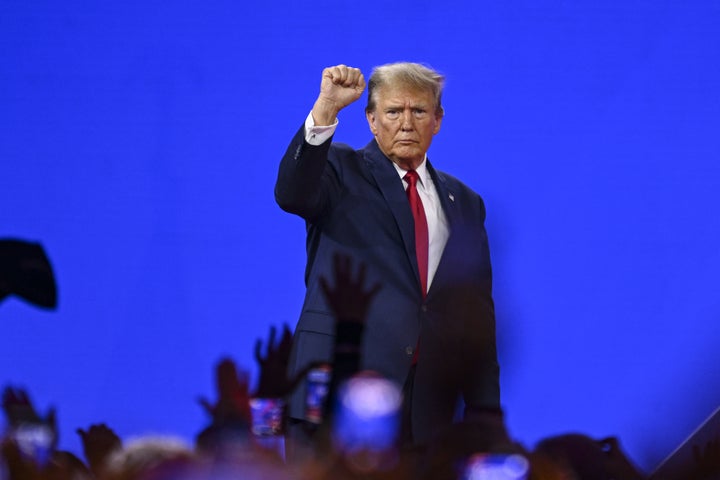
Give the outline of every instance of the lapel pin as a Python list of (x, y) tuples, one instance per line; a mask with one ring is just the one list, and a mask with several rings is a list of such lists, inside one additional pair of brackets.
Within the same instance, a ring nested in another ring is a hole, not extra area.
[(455, 198), (453, 194), (451, 193), (449, 193), (448, 196), (451, 202), (454, 202)]

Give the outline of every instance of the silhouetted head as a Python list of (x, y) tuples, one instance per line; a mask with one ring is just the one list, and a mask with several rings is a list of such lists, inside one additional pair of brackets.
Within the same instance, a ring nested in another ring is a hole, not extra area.
[(550, 460), (572, 472), (577, 480), (641, 480), (645, 478), (630, 461), (620, 447), (617, 438), (611, 437), (597, 440), (582, 434), (572, 433), (547, 438), (538, 443), (534, 450), (535, 454)]

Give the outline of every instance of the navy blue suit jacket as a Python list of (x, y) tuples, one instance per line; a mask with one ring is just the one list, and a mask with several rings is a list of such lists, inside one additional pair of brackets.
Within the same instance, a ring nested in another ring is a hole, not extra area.
[[(275, 189), (276, 200), (280, 207), (305, 219), (307, 231), (306, 295), (295, 333), (290, 369), (292, 374), (314, 361), (331, 361), (334, 341), (334, 318), (325, 301), (319, 278), (333, 279), (332, 259), (335, 252), (350, 254), (356, 266), (361, 261), (367, 265), (366, 286), (381, 282), (382, 288), (374, 298), (367, 316), (362, 351), (362, 368), (373, 370), (402, 385), (406, 378), (416, 345), (420, 344), (412, 403), (412, 428), (415, 441), (422, 444), (451, 422), (461, 395), (467, 408), (499, 410), (499, 371), (496, 352), (494, 308), (491, 293), (491, 268), (486, 231), (484, 227), (485, 207), (481, 197), (457, 179), (428, 166), (449, 224), (450, 236), (425, 300), (421, 293), (415, 251), (414, 222), (402, 181), (390, 160), (383, 154), (374, 140), (361, 150), (329, 141), (314, 147), (304, 140), (304, 128), (300, 128), (290, 144), (281, 162)], [(289, 416), (303, 419), (304, 389), (300, 387), (290, 400)]]

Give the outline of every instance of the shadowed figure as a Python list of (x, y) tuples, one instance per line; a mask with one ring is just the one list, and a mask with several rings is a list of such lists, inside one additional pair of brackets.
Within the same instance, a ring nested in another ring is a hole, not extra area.
[(334, 271), (333, 286), (322, 276), (320, 283), (329, 306), (334, 314), (335, 322), (335, 338), (332, 371), (329, 393), (326, 403), (326, 411), (334, 405), (337, 388), (341, 383), (359, 371), (361, 363), (361, 349), (367, 313), (373, 298), (381, 289), (380, 283), (376, 283), (368, 289), (364, 288), (366, 272), (366, 264), (360, 263), (356, 277), (353, 276), (352, 259), (348, 256), (337, 254), (333, 257)]
[(304, 455), (309, 458), (326, 453), (331, 449), (329, 436), (332, 422), (332, 409), (339, 384), (351, 376), (359, 370), (365, 318), (372, 299), (380, 289), (380, 285), (376, 284), (368, 290), (364, 290), (365, 276), (365, 265), (360, 265), (357, 277), (353, 276), (351, 257), (336, 253), (333, 257), (332, 282), (324, 277), (320, 278), (319, 283), (331, 311), (334, 328), (332, 355), (329, 363), (319, 362), (312, 365), (316, 367), (322, 367), (330, 373), (327, 382), (327, 393), (319, 409), (319, 418), (311, 422), (300, 422), (291, 419), (289, 425), (288, 447), (290, 461), (305, 460)]
[(292, 377), (288, 377), (288, 364), (292, 340), (292, 333), (288, 327), (284, 326), (282, 335), (278, 340), (276, 327), (271, 327), (268, 339), (263, 348), (263, 341), (259, 338), (255, 345), (254, 355), (258, 365), (259, 375), (255, 392), (250, 391), (250, 377), (248, 371), (238, 368), (233, 360), (227, 357), (220, 360), (216, 368), (216, 380), (217, 400), (214, 404), (202, 397), (198, 400), (211, 418), (211, 423), (196, 436), (197, 447), (204, 452), (216, 452), (228, 448), (238, 452), (232, 445), (244, 448), (250, 444), (251, 434), (250, 429), (253, 421), (250, 403), (252, 398), (265, 399), (277, 399), (284, 400), (304, 377), (311, 365)]
[[(0, 458), (4, 459), (5, 472), (0, 471), (0, 478), (11, 480), (62, 480), (69, 479), (82, 480), (91, 478), (91, 473), (82, 461), (72, 453), (56, 449), (59, 437), (55, 409), (51, 407), (44, 416), (39, 414), (26, 391), (20, 388), (6, 387), (2, 395), (2, 409), (5, 415), (7, 428), (0, 444)], [(8, 477), (3, 477), (4, 472)]]
[(533, 454), (551, 461), (573, 476), (569, 477), (578, 480), (642, 480), (646, 478), (629, 459), (621, 448), (617, 438), (611, 437), (597, 440), (583, 434), (571, 433), (546, 438), (538, 443), (535, 448)]
[(203, 452), (211, 453), (227, 445), (239, 444), (243, 445), (248, 443), (251, 423), (249, 381), (249, 375), (247, 371), (238, 369), (233, 361), (229, 358), (224, 358), (216, 365), (216, 379), (217, 401), (212, 403), (202, 396), (199, 402), (211, 419), (211, 423), (196, 436), (196, 448)]

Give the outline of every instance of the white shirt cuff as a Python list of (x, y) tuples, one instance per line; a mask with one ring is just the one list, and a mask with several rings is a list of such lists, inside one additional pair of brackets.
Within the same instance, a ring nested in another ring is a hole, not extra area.
[(314, 146), (318, 146), (320, 145), (332, 137), (339, 122), (337, 119), (333, 125), (325, 126), (315, 126), (313, 117), (311, 112), (307, 117), (305, 123), (305, 139), (307, 143)]

